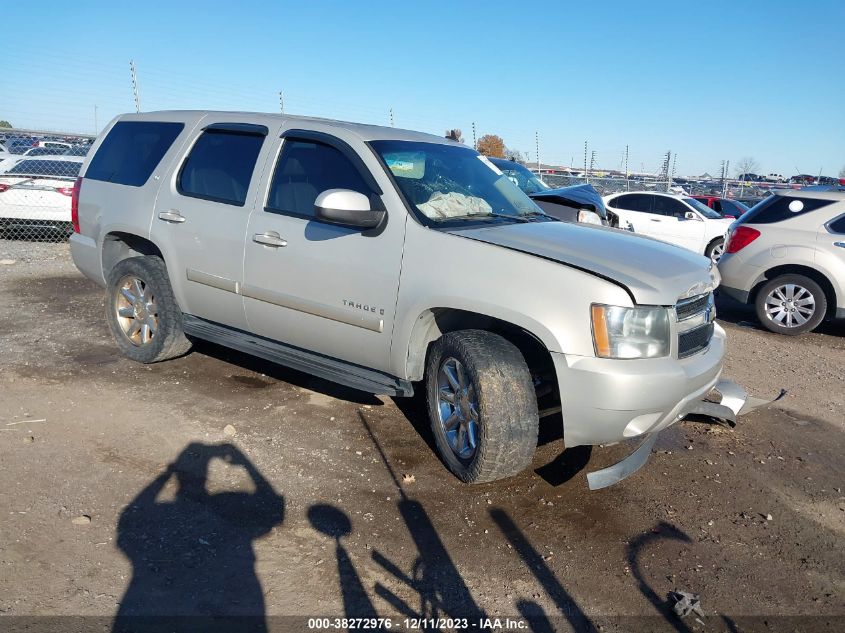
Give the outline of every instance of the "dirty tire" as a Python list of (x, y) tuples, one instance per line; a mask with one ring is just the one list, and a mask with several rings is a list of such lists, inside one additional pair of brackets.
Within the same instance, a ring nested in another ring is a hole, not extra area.
[(714, 239), (706, 248), (705, 252), (705, 256), (714, 261), (718, 261), (721, 256), (721, 251), (718, 255), (716, 259), (714, 259), (714, 252), (717, 248), (723, 251), (725, 243), (725, 237)]
[[(464, 330), (446, 334), (433, 344), (426, 366), (426, 387), (428, 411), (433, 433), (441, 458), (450, 470), (465, 483), (479, 483), (497, 480), (517, 474), (530, 465), (537, 445), (539, 418), (534, 386), (523, 356), (513, 344), (498, 335), (479, 330)], [(457, 359), (462, 365), (477, 397), (479, 419), (476, 448), (473, 455), (465, 460), (452, 450), (438, 416), (439, 399), (438, 374), (442, 362), (450, 358)]]
[[(182, 326), (182, 313), (173, 295), (166, 266), (163, 260), (157, 256), (143, 256), (124, 259), (117, 263), (108, 274), (107, 281), (105, 309), (109, 328), (121, 352), (132, 360), (143, 363), (153, 363), (170, 359), (186, 354), (191, 348), (191, 343), (185, 336)], [(133, 345), (124, 333), (119, 323), (115, 308), (117, 295), (120, 291), (120, 281), (130, 275), (143, 281), (153, 294), (157, 307), (157, 329), (150, 341), (142, 345)]]
[[(794, 336), (814, 330), (823, 320), (827, 311), (827, 298), (822, 288), (813, 280), (802, 275), (792, 274), (785, 274), (777, 277), (766, 283), (756, 294), (755, 303), (756, 312), (759, 320), (765, 328), (775, 333)], [(769, 317), (766, 312), (766, 299), (774, 290), (789, 284), (805, 289), (811, 295), (815, 302), (814, 311), (804, 324), (789, 326), (781, 325)]]

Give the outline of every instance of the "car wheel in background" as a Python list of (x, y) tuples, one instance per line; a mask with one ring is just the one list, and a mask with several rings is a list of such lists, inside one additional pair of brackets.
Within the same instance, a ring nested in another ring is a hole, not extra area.
[(513, 344), (498, 335), (478, 330), (464, 330), (446, 334), (435, 343), (430, 351), (426, 369), (426, 385), (429, 415), (436, 444), (441, 457), (450, 470), (463, 481), (469, 483), (487, 482), (515, 475), (530, 465), (536, 448), (539, 422), (535, 389), (523, 356)]
[(725, 244), (724, 238), (719, 238), (712, 241), (706, 248), (705, 255), (710, 258), (714, 262), (718, 262), (724, 252)]
[(180, 356), (188, 352), (192, 346), (182, 330), (182, 314), (173, 295), (165, 265), (161, 257), (148, 256), (125, 259), (117, 263), (108, 275), (106, 302), (106, 316), (110, 330), (122, 353), (133, 360), (144, 363), (152, 363)]
[(789, 274), (778, 277), (766, 283), (757, 293), (755, 303), (758, 317), (763, 325), (772, 332), (789, 335), (796, 335), (814, 330), (821, 322), (827, 311), (827, 300), (822, 288), (813, 280), (802, 275)]

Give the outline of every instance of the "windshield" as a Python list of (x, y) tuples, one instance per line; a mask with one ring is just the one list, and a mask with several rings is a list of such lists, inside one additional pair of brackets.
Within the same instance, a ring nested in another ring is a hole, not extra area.
[(493, 218), (518, 220), (537, 215), (545, 217), (541, 209), (506, 176), (485, 157), (466, 147), (433, 143), (401, 141), (374, 141), (370, 144), (380, 156), (393, 176), (402, 194), (410, 205), (427, 219), (437, 223), (453, 220), (477, 219), (488, 220)]
[(701, 202), (693, 198), (688, 197), (683, 200), (708, 219), (721, 219), (722, 217), (719, 213), (714, 211)]
[(499, 160), (491, 160), (508, 178), (524, 192), (529, 195), (543, 192), (552, 189), (536, 175), (523, 165), (512, 161), (497, 159)]

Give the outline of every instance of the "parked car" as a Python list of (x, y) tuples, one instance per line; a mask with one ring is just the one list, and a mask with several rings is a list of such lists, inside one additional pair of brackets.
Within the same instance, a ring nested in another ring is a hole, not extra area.
[(766, 179), (765, 178), (757, 174), (752, 173), (742, 173), (737, 176), (737, 180), (743, 182), (760, 182)]
[(787, 178), (780, 174), (771, 173), (766, 176), (766, 180), (769, 182), (778, 183), (783, 183), (787, 182)]
[(31, 157), (63, 155), (68, 149), (42, 146), (36, 146), (25, 151), (21, 156), (24, 157)]
[(29, 149), (35, 146), (37, 141), (31, 138), (15, 137), (7, 138), (5, 143), (7, 151), (12, 154), (22, 154)]
[(748, 209), (752, 208), (758, 203), (765, 198), (747, 197), (742, 198), (735, 198), (735, 200), (740, 203)]
[(66, 142), (43, 139), (36, 141), (35, 147), (44, 148), (55, 150), (60, 150), (55, 153), (60, 153), (69, 149), (72, 147), (72, 144)]
[(590, 185), (578, 185), (561, 188), (553, 188), (548, 185), (536, 174), (517, 162), (498, 158), (487, 158), (497, 168), (525, 193), (542, 209), (550, 216), (561, 221), (600, 225), (608, 225), (607, 213), (601, 195)]
[(48, 158), (25, 158), (0, 175), (0, 230), (5, 234), (40, 237), (67, 237), (71, 232), (71, 206), (74, 181), (80, 170), (83, 158), (55, 156)]
[(790, 184), (811, 185), (816, 184), (816, 177), (811, 175), (805, 174), (801, 174), (790, 177), (789, 182)]
[(91, 146), (89, 145), (75, 145), (63, 152), (62, 155), (69, 156), (86, 156)]
[(622, 221), (629, 221), (636, 233), (674, 244), (688, 249), (717, 261), (723, 252), (725, 235), (731, 222), (697, 200), (688, 196), (654, 192), (615, 193), (604, 198), (609, 211), (616, 213)]
[(719, 280), (713, 263), (688, 251), (622, 232), (551, 220), (520, 189), (469, 147), (447, 139), (398, 129), (292, 116), (222, 112), (159, 112), (123, 115), (109, 123), (95, 143), (76, 182), (71, 253), (79, 270), (106, 288), (108, 324), (118, 347), (128, 357), (145, 364), (183, 355), (191, 349), (191, 338), (205, 339), (372, 393), (405, 397), (422, 388), (437, 449), (448, 468), (465, 482), (489, 481), (513, 475), (529, 465), (536, 447), (539, 415), (562, 411), (564, 441), (568, 447), (642, 438), (639, 448), (620, 463), (587, 476), (592, 488), (609, 485), (638, 469), (646, 460), (659, 432), (697, 408), (720, 377), (726, 334), (713, 319), (713, 291)]
[(693, 198), (719, 214), (722, 218), (735, 219), (741, 217), (749, 208), (741, 202), (735, 199), (731, 199), (715, 196), (694, 195)]
[(845, 192), (819, 189), (815, 190), (780, 191), (758, 204), (731, 227), (725, 254), (719, 264), (725, 294), (742, 302), (754, 305), (760, 322), (769, 330), (780, 334), (795, 335), (814, 330), (826, 317), (845, 318)]

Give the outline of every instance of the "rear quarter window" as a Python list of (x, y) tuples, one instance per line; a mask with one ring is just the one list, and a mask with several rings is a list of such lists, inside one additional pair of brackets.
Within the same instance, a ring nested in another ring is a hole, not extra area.
[(752, 224), (769, 224), (779, 222), (814, 211), (835, 203), (834, 201), (821, 199), (790, 196), (773, 195), (754, 206), (750, 211), (743, 215), (742, 219), (743, 223)]
[(176, 138), (184, 128), (184, 124), (179, 122), (119, 121), (112, 128), (93, 157), (84, 176), (89, 179), (139, 187), (146, 182)]
[(831, 222), (827, 225), (829, 230), (833, 233), (840, 234), (845, 234), (845, 214), (836, 219)]

